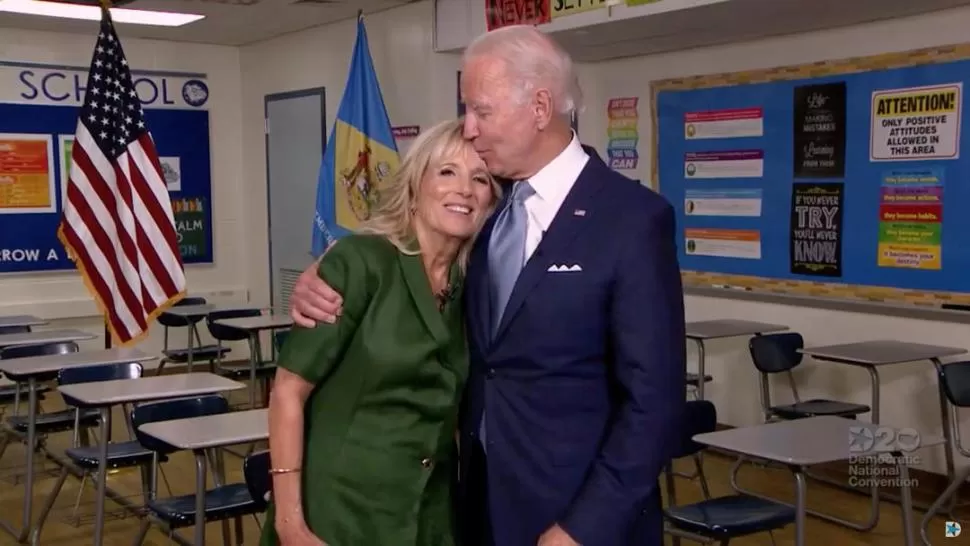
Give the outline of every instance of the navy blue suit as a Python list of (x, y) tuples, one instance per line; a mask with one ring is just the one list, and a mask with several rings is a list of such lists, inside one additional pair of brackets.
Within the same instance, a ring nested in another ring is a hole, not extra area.
[[(465, 289), (472, 368), (462, 409), (458, 513), (466, 546), (478, 546), (482, 530), (473, 523), (478, 514), (488, 513), (492, 537), (488, 546), (535, 546), (541, 533), (557, 523), (583, 546), (657, 546), (662, 544), (662, 516), (658, 481), (676, 443), (685, 401), (685, 337), (682, 283), (677, 259), (673, 208), (663, 197), (612, 170), (588, 147), (591, 157), (517, 281), (496, 335), (490, 333), (488, 242), (495, 216), (486, 224), (471, 257)], [(484, 465), (472, 464), (483, 407), (487, 414)]]

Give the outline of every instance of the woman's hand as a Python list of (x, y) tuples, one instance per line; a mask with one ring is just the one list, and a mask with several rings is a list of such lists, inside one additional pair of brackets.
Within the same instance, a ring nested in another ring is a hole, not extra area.
[(284, 524), (277, 524), (276, 529), (277, 534), (280, 541), (280, 546), (327, 546), (323, 541), (313, 534), (304, 521), (290, 521)]

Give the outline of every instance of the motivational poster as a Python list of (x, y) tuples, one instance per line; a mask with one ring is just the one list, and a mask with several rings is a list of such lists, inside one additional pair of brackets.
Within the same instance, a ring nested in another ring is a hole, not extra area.
[(797, 86), (794, 91), (794, 141), (793, 174), (795, 178), (842, 178), (845, 172), (846, 124), (846, 87), (844, 82)]
[(844, 188), (841, 182), (831, 183), (794, 183), (792, 193), (790, 231), (790, 269), (793, 274), (833, 277), (842, 277), (842, 245)]

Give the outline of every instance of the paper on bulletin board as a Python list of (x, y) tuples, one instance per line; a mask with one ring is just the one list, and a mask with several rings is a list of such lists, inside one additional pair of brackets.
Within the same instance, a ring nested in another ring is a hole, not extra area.
[(611, 168), (616, 170), (627, 169), (636, 169), (638, 164), (638, 97), (622, 97), (610, 99), (608, 103), (608, 139), (607, 152)]
[(411, 145), (420, 132), (420, 126), (416, 125), (404, 126), (393, 127), (392, 131), (400, 158), (403, 159), (407, 153)]
[(955, 159), (959, 158), (961, 116), (962, 82), (949, 84), (873, 91), (871, 104), (872, 118), (870, 153), (870, 161), (902, 161), (936, 159)]
[(485, 0), (486, 23), (488, 31), (507, 26), (523, 24), (537, 25), (551, 22), (551, 0)]
[(56, 212), (54, 180), (53, 145), (52, 139), (49, 135), (31, 134), (0, 134), (0, 214), (15, 214)]
[(551, 18), (553, 19), (606, 8), (608, 5), (608, 0), (551, 0)]

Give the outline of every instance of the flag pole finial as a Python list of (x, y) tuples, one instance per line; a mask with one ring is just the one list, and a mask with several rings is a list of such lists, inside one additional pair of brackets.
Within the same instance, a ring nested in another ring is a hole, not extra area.
[(358, 9), (357, 16), (358, 21), (362, 19), (363, 17), (363, 9)]
[(105, 9), (109, 9), (113, 6), (111, 0), (100, 0), (100, 2), (101, 6)]

